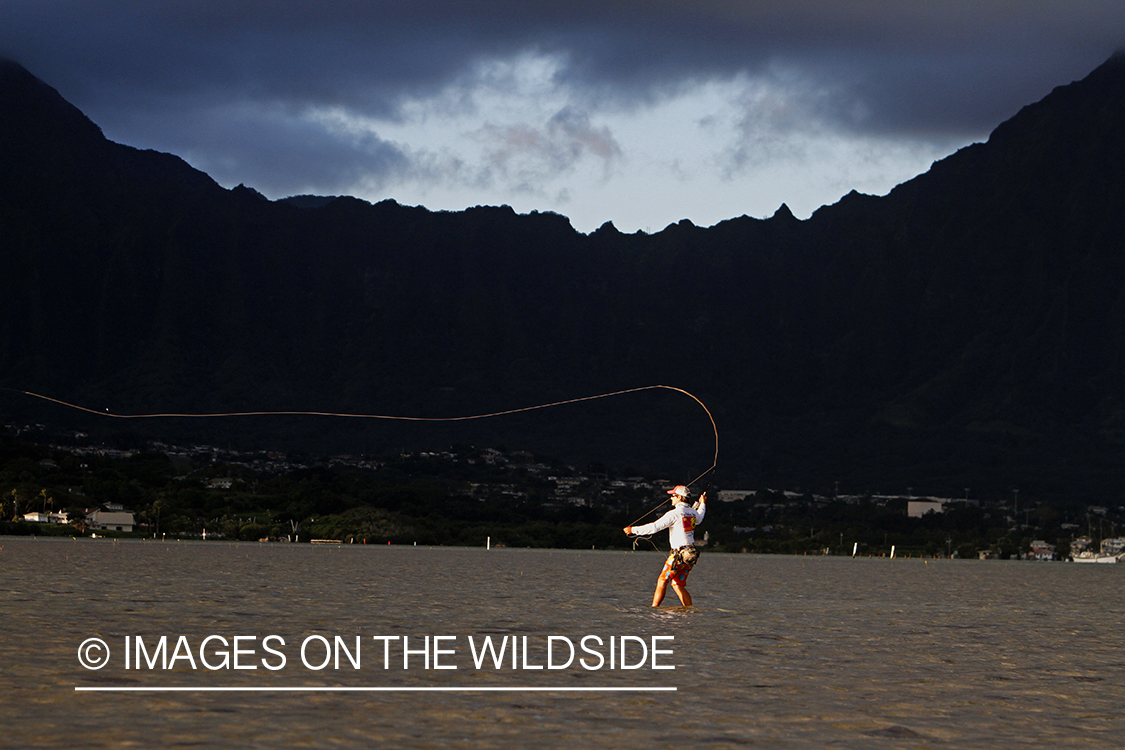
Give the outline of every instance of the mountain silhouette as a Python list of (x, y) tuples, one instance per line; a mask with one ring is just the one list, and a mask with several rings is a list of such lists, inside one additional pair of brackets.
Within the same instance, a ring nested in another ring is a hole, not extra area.
[[(90, 120), (16, 62), (0, 65), (0, 385), (119, 413), (302, 410), (436, 417), (479, 414), (660, 383), (685, 388), (709, 405), (721, 433), (718, 483), (822, 491), (972, 493), (1101, 502), (1120, 492), (1125, 454), (1125, 57), (1114, 56), (1083, 80), (1060, 87), (997, 127), (986, 142), (966, 147), (882, 197), (852, 193), (801, 222), (783, 204), (771, 219), (735, 218), (705, 229), (684, 220), (654, 234), (621, 234), (611, 223), (586, 236), (553, 212), (518, 215), (508, 207), (478, 207), (455, 213), (313, 195), (272, 202), (244, 185), (228, 191), (177, 157), (109, 142)], [(576, 461), (593, 461), (680, 477), (708, 467), (713, 447), (710, 422), (692, 400), (657, 391), (465, 424), (292, 419), (120, 421), (83, 415), (8, 391), (0, 392), (0, 411), (8, 420), (37, 419), (144, 435), (177, 435), (224, 444), (358, 451), (498, 440)]]

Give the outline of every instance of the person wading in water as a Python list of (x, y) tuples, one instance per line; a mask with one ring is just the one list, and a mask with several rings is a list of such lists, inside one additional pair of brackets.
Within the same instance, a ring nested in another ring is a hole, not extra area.
[(653, 523), (640, 526), (626, 526), (623, 530), (627, 535), (648, 536), (662, 529), (668, 528), (671, 552), (665, 563), (657, 581), (652, 603), (652, 607), (658, 607), (663, 601), (669, 581), (684, 607), (692, 605), (692, 598), (686, 587), (686, 580), (699, 555), (694, 543), (694, 527), (703, 520), (706, 512), (706, 491), (693, 506), (687, 504), (689, 493), (687, 486), (679, 485), (667, 492), (672, 495), (673, 508)]

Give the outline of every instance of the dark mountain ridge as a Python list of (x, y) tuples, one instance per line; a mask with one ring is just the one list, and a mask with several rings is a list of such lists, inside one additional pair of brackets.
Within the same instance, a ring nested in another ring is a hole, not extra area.
[[(120, 412), (294, 409), (431, 416), (482, 413), (658, 383), (687, 388), (712, 408), (721, 433), (720, 483), (863, 491), (1006, 492), (1019, 485), (1024, 495), (1096, 500), (1121, 492), (1125, 454), (1125, 247), (1125, 58), (1116, 56), (1081, 81), (1063, 86), (998, 127), (986, 143), (966, 147), (884, 197), (851, 194), (800, 222), (784, 207), (768, 220), (739, 217), (705, 229), (683, 220), (654, 235), (622, 234), (610, 225), (584, 236), (556, 213), (517, 215), (508, 207), (442, 212), (346, 198), (271, 202), (245, 186), (226, 190), (176, 157), (112, 143), (83, 115), (17, 64), (0, 64), (0, 385)], [(278, 420), (129, 422), (129, 430), (180, 430), (213, 442), (301, 443), (354, 451), (453, 440), (502, 440), (565, 457), (693, 475), (711, 462), (711, 426), (694, 402), (670, 394), (647, 393), (467, 425)], [(78, 415), (7, 393), (0, 400), (7, 418), (78, 419)]]

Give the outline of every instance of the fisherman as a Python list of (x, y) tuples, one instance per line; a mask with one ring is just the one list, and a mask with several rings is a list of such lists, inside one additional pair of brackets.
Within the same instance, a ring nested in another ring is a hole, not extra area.
[(669, 580), (683, 606), (692, 606), (692, 598), (686, 587), (686, 578), (698, 559), (698, 552), (694, 544), (694, 527), (703, 520), (706, 512), (706, 491), (694, 505), (688, 505), (689, 489), (681, 484), (667, 492), (672, 496), (673, 508), (653, 523), (640, 526), (625, 526), (624, 531), (628, 535), (647, 536), (665, 528), (669, 529), (671, 551), (657, 580), (652, 606), (657, 608), (664, 599)]

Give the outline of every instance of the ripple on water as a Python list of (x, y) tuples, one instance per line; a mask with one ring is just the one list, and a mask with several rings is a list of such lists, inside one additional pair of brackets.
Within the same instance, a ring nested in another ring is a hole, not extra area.
[[(17, 747), (181, 746), (318, 747), (377, 743), (416, 747), (664, 747), (682, 743), (710, 747), (913, 747), (1002, 746), (1032, 737), (1059, 748), (1099, 746), (1122, 734), (1124, 615), (1116, 606), (1123, 571), (1116, 566), (705, 555), (691, 577), (695, 607), (651, 609), (647, 604), (662, 555), (649, 553), (457, 549), (204, 543), (51, 541), (2, 540), (0, 721)], [(205, 637), (213, 632), (228, 636), (280, 634), (296, 643), (307, 634), (511, 637), (542, 647), (547, 636), (673, 635), (675, 671), (473, 669), (463, 658), (457, 670), (414, 669), (193, 671), (182, 664), (172, 671), (83, 670), (75, 653), (84, 638), (102, 636), (113, 651), (127, 635)], [(75, 693), (74, 686), (144, 686), (156, 683), (188, 685), (465, 686), (675, 686), (676, 693), (127, 693)]]

